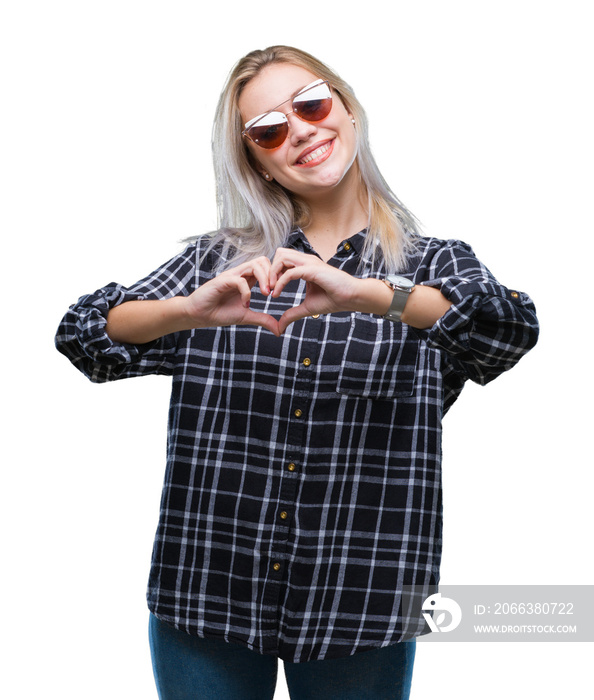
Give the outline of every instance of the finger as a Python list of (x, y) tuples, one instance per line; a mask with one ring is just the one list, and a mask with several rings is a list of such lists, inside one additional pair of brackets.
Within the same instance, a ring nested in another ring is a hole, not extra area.
[(257, 281), (264, 296), (270, 294), (271, 289), (270, 282), (270, 277), (269, 273), (271, 264), (269, 259), (263, 256), (247, 263), (245, 268), (242, 272), (242, 276), (251, 278), (249, 279), (252, 287)]
[(258, 282), (262, 294), (269, 295), (271, 291), (270, 282), (270, 276), (269, 272), (271, 263), (267, 258), (259, 259), (254, 266), (254, 275)]
[(292, 267), (284, 270), (280, 276), (276, 281), (274, 285), (272, 296), (276, 298), (280, 295), (287, 284), (293, 280), (302, 279), (308, 279), (308, 269), (304, 266), (300, 266), (298, 267)]
[(249, 308), (251, 297), (251, 287), (245, 278), (240, 276), (234, 276), (227, 279), (227, 283), (230, 289), (236, 290), (239, 294), (241, 298), (242, 304), (245, 308)]
[(281, 277), (283, 273), (290, 269), (294, 269), (296, 267), (291, 263), (278, 261), (276, 265), (271, 267), (269, 275), (270, 285), (271, 289), (274, 290), (278, 283), (279, 278)]
[(285, 270), (307, 262), (310, 256), (294, 250), (285, 248), (279, 248), (276, 252), (271, 264), (270, 274), (271, 282), (271, 286), (274, 288), (276, 281), (281, 274)]
[(279, 265), (283, 266), (282, 265), (284, 260), (290, 259), (292, 253), (296, 253), (297, 257), (299, 254), (299, 252), (292, 249), (286, 248), (281, 247), (276, 250), (271, 263), (272, 267)]
[(288, 326), (296, 321), (306, 317), (310, 315), (310, 312), (305, 309), (303, 303), (297, 306), (289, 308), (281, 317), (278, 322), (279, 329), (279, 333), (283, 334)]

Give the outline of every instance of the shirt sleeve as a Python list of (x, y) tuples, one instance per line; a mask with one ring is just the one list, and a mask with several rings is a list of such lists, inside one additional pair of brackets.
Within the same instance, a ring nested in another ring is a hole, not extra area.
[(459, 241), (440, 241), (436, 252), (431, 257), (425, 271), (427, 278), (419, 281), (423, 284), (439, 288), (442, 293), (453, 304), (429, 331), (426, 341), (429, 346), (444, 351), (448, 356), (455, 372), (480, 384), (486, 384), (516, 364), (536, 343), (539, 330), (535, 307), (529, 296), (522, 292), (508, 289), (497, 281), (490, 272), (476, 257), (469, 245)]
[(133, 300), (160, 299), (191, 293), (196, 286), (196, 244), (191, 244), (181, 253), (140, 281), (128, 288), (116, 283), (111, 283), (93, 293), (81, 297), (76, 304), (71, 306), (59, 325), (55, 338), (56, 347), (63, 354), (90, 380), (97, 383), (147, 374), (172, 374), (174, 366), (179, 334), (175, 333), (164, 336), (150, 343), (137, 345), (113, 342), (106, 332), (107, 315), (110, 309), (125, 302)]

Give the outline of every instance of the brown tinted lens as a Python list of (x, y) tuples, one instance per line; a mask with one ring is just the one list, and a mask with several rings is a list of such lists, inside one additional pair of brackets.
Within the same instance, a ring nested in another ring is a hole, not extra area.
[(279, 147), (286, 139), (288, 132), (288, 122), (274, 124), (267, 124), (261, 125), (257, 124), (246, 130), (251, 139), (259, 146), (266, 149), (271, 149)]
[(331, 96), (326, 98), (316, 99), (312, 99), (301, 101), (294, 101), (293, 106), (294, 111), (300, 118), (309, 122), (316, 122), (320, 121), (329, 115), (332, 107), (332, 100)]

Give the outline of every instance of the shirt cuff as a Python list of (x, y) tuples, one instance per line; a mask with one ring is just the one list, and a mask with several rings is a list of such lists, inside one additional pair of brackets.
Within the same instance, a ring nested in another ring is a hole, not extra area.
[(481, 331), (484, 331), (484, 325), (497, 324), (516, 318), (514, 307), (522, 307), (531, 303), (530, 298), (522, 292), (511, 290), (494, 282), (470, 280), (452, 277), (427, 281), (422, 284), (437, 288), (453, 304), (448, 310), (431, 328), (427, 337), (427, 343), (432, 347), (440, 348), (452, 355), (462, 355), (471, 351), (471, 338), (479, 318), (481, 323)]
[(113, 283), (92, 294), (82, 297), (72, 309), (76, 316), (76, 327), (75, 334), (82, 350), (91, 359), (107, 365), (132, 362), (147, 351), (155, 342), (139, 345), (115, 342), (110, 338), (106, 331), (107, 315), (110, 309), (125, 302), (135, 300), (145, 300), (145, 295), (130, 293), (120, 285)]

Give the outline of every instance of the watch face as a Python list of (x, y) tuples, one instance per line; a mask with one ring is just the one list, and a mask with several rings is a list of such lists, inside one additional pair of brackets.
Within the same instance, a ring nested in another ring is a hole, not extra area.
[(391, 284), (404, 289), (411, 289), (415, 286), (412, 281), (404, 277), (397, 275), (387, 275), (386, 280)]

